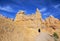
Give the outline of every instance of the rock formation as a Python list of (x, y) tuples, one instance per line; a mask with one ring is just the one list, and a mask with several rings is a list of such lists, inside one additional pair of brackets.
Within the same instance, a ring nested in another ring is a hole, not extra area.
[[(57, 32), (60, 38), (60, 20), (57, 20), (59, 19), (52, 17), (54, 16), (50, 16), (44, 20), (42, 18), (40, 11), (37, 9), (35, 14), (29, 15), (25, 15), (24, 11), (20, 11), (17, 13), (15, 18), (14, 21), (11, 19), (5, 17), (1, 15), (0, 18), (0, 41), (35, 41), (36, 37), (38, 38), (37, 35), (38, 37), (41, 33), (39, 32), (47, 33), (46, 36), (50, 37), (53, 35), (54, 32)], [(53, 38), (49, 38), (51, 39)], [(43, 35), (44, 35), (44, 34), (43, 33)], [(40, 36), (40, 38), (41, 38), (41, 37)], [(49, 40), (49, 39), (48, 38), (48, 40)], [(39, 39), (39, 41), (40, 41), (40, 40)], [(51, 36), (50, 36), (50, 35), (51, 35)]]

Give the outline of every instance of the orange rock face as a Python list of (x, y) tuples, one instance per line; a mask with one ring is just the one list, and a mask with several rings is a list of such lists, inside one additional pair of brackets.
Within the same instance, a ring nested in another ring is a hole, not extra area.
[[(0, 41), (34, 41), (36, 36), (40, 34), (40, 32), (42, 32), (46, 33), (45, 32), (49, 34), (50, 35), (51, 35), (55, 32), (57, 32), (59, 36), (60, 32), (60, 20), (56, 18), (55, 18), (52, 16), (49, 17), (44, 20), (42, 20), (42, 17), (40, 11), (37, 9), (35, 14), (29, 15), (25, 15), (24, 11), (20, 11), (17, 13), (15, 18), (14, 21), (11, 19), (4, 17), (1, 15), (0, 18)], [(39, 30), (40, 28), (40, 31)]]

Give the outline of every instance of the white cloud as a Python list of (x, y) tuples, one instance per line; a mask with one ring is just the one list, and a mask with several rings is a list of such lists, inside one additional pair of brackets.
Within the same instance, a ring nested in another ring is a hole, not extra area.
[(55, 4), (54, 8), (58, 8), (60, 5), (60, 4), (56, 5)]
[(41, 12), (43, 12), (47, 10), (47, 8), (44, 8), (40, 9)]
[(46, 13), (42, 14), (44, 15), (50, 15), (52, 13), (48, 12)]
[(3, 10), (9, 12), (13, 12), (14, 10), (9, 6), (0, 6), (0, 10)]

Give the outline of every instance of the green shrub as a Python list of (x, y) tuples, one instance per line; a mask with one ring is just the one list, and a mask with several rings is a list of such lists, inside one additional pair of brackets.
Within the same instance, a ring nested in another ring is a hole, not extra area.
[(53, 35), (55, 41), (57, 41), (57, 40), (59, 37), (57, 33), (55, 31)]
[(59, 37), (57, 33), (55, 31), (53, 35), (53, 36), (58, 39)]

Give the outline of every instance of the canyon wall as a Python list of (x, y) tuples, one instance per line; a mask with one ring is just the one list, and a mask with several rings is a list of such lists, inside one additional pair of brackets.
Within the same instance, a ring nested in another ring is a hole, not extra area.
[(35, 41), (35, 37), (36, 37), (41, 33), (39, 32), (44, 32), (45, 34), (45, 32), (50, 35), (53, 35), (55, 31), (57, 33), (60, 38), (60, 20), (52, 16), (52, 15), (47, 18), (44, 20), (42, 18), (42, 14), (41, 16), (40, 10), (36, 9), (36, 13), (31, 15), (25, 15), (24, 11), (19, 11), (16, 15), (15, 19), (13, 20), (5, 17), (1, 15), (0, 16), (0, 41)]

